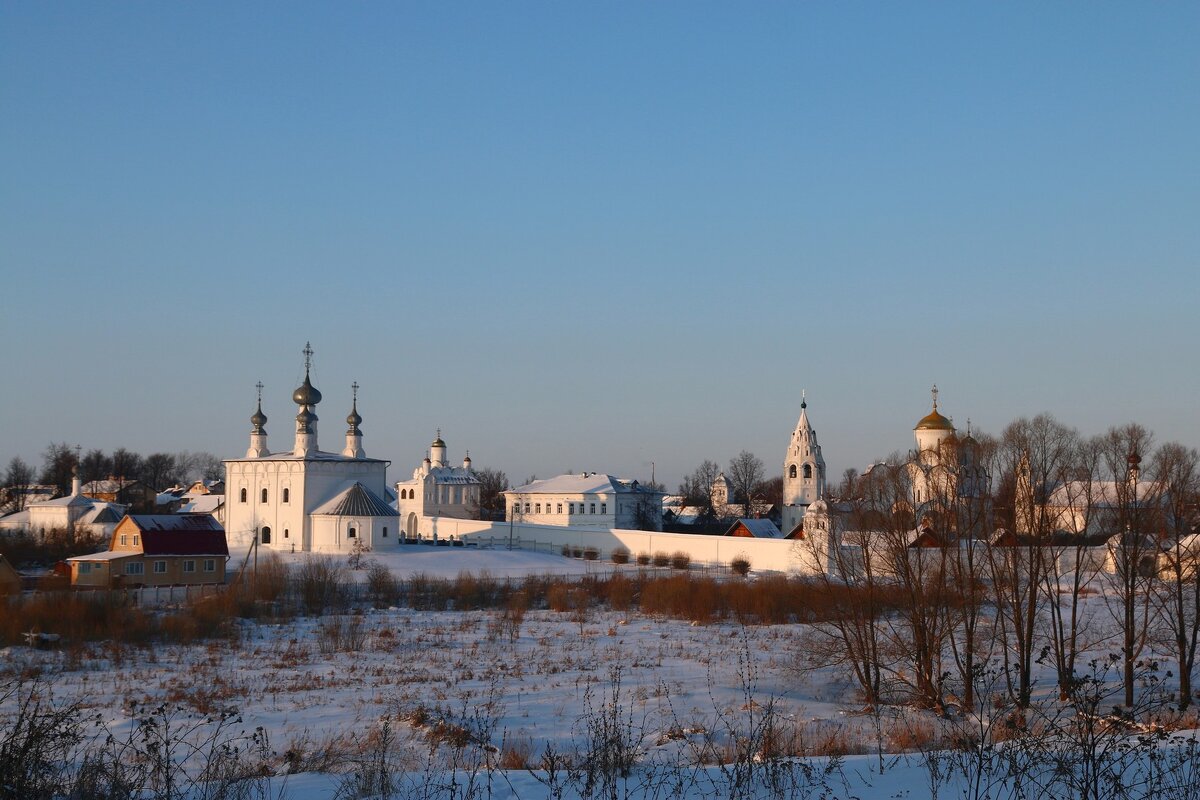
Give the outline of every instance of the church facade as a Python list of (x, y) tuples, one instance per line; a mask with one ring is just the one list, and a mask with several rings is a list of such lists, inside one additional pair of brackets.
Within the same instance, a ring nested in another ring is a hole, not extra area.
[(419, 537), (421, 517), (440, 517), (456, 519), (477, 519), (481, 501), (481, 483), (473, 471), (469, 453), (464, 457), (461, 467), (452, 466), (447, 462), (446, 445), (439, 430), (424, 460), (413, 472), (411, 480), (396, 482), (397, 505), (404, 537), (411, 539)]
[(363, 448), (362, 419), (357, 410), (357, 383), (352, 387), (353, 398), (343, 450), (335, 453), (319, 449), (316, 408), (323, 396), (311, 383), (312, 349), (305, 346), (305, 381), (291, 395), (298, 409), (291, 450), (270, 452), (259, 384), (259, 404), (251, 419), (252, 428), (247, 452), (243, 458), (225, 460), (226, 476), (225, 528), (231, 544), (255, 543), (265, 549), (295, 552), (351, 552), (357, 548), (390, 549), (400, 542), (398, 515), (387, 499), (386, 461), (367, 457)]

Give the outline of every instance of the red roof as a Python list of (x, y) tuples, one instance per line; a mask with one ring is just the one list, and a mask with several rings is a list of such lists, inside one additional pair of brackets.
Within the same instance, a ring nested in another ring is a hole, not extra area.
[(195, 555), (228, 556), (229, 552), (224, 529), (210, 514), (176, 514), (172, 515), (128, 515), (130, 519), (141, 532), (143, 552), (148, 556)]

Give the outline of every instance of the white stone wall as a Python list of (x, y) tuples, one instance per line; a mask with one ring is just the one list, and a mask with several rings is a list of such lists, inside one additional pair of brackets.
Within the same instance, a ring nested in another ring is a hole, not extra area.
[[(735, 558), (744, 557), (750, 561), (752, 570), (808, 575), (824, 571), (823, 554), (806, 543), (775, 539), (760, 539), (617, 529), (590, 529), (515, 523), (511, 527), (511, 534), (514, 547), (556, 552), (563, 546), (594, 547), (600, 551), (600, 560), (611, 561), (612, 549), (623, 547), (631, 552), (631, 562), (640, 553), (664, 552), (670, 554), (680, 551), (688, 553), (693, 563), (728, 566)], [(463, 539), (485, 546), (508, 547), (510, 534), (510, 523), (504, 522), (441, 520), (439, 524), (439, 538)]]

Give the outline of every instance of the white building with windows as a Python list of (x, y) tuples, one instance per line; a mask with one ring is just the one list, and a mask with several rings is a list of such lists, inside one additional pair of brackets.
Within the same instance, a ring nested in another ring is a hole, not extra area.
[[(473, 471), (469, 452), (464, 458), (460, 467), (451, 466), (447, 461), (446, 446), (439, 429), (424, 460), (414, 471), (411, 480), (396, 482), (397, 506), (405, 538), (418, 538), (422, 529), (420, 520), (424, 517), (441, 517), (455, 519), (477, 519), (481, 501), (481, 483)], [(430, 525), (431, 530), (436, 534), (437, 525)]]
[(305, 346), (305, 382), (293, 392), (292, 401), (299, 407), (292, 450), (273, 453), (267, 448), (266, 416), (262, 410), (260, 383), (258, 408), (252, 416), (249, 447), (244, 458), (225, 460), (226, 474), (225, 528), (231, 544), (258, 542), (263, 548), (294, 552), (349, 552), (358, 545), (377, 550), (398, 546), (400, 539), (398, 515), (388, 500), (386, 469), (390, 462), (366, 457), (357, 409), (357, 383), (352, 388), (354, 393), (344, 447), (340, 453), (323, 451), (318, 447), (316, 406), (323, 398), (310, 379), (312, 349)]
[(110, 535), (127, 511), (125, 505), (88, 497), (82, 493), (77, 466), (73, 474), (71, 494), (61, 498), (31, 503), (22, 511), (0, 518), (0, 530), (25, 531), (41, 535), (54, 531), (65, 531), (69, 536), (86, 535), (105, 537)]
[(606, 474), (585, 472), (536, 481), (505, 492), (506, 520), (531, 524), (608, 529), (612, 528), (662, 530), (662, 504), (664, 493), (643, 487), (635, 480), (624, 480)]

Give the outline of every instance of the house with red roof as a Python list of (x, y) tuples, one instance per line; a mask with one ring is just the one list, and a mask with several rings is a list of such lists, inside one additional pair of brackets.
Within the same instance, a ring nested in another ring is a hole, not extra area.
[(224, 528), (208, 513), (158, 515), (126, 515), (114, 529), (108, 550), (68, 559), (71, 585), (78, 588), (116, 588), (128, 586), (157, 586), (223, 584), (229, 553)]

